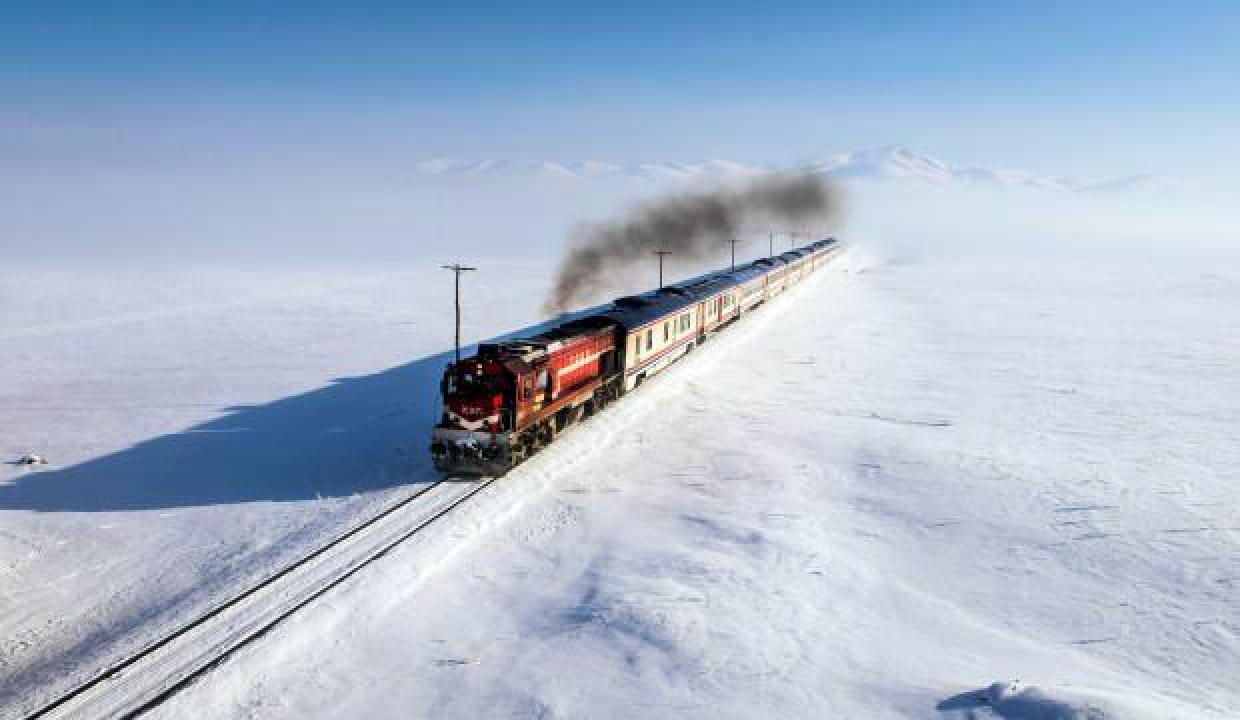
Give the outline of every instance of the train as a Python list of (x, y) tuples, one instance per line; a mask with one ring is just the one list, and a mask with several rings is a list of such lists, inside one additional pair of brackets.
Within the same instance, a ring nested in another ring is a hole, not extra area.
[(432, 432), (431, 453), (434, 465), (441, 473), (499, 477), (550, 444), (569, 427), (601, 411), (741, 319), (804, 280), (842, 252), (843, 244), (831, 236), (811, 244), (727, 270), (714, 272), (642, 294), (618, 298), (603, 310), (577, 317), (531, 337), (479, 344), (475, 354), (447, 366), (440, 385), (442, 413)]

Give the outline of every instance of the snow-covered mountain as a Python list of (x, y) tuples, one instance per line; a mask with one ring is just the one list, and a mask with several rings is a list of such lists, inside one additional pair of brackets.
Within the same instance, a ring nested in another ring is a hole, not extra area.
[(936, 184), (964, 183), (1005, 187), (1030, 187), (1065, 190), (1075, 189), (1071, 181), (1041, 177), (1018, 170), (955, 166), (938, 159), (917, 153), (897, 144), (834, 155), (820, 165), (823, 171), (836, 178), (878, 181), (918, 181)]
[(822, 170), (833, 176), (844, 179), (854, 178), (876, 180), (905, 180), (912, 179), (938, 183), (949, 181), (955, 177), (953, 169), (942, 161), (912, 152), (901, 146), (893, 145), (833, 155), (820, 165)]
[(714, 160), (697, 163), (657, 162), (622, 164), (593, 160), (566, 162), (544, 161), (481, 160), (441, 157), (420, 162), (414, 167), (420, 175), (452, 177), (582, 180), (610, 178), (654, 181), (677, 180), (690, 180), (702, 178), (732, 178), (752, 176), (768, 172), (769, 168), (725, 160)]
[(1180, 185), (1168, 178), (1147, 173), (1091, 180), (1072, 177), (1047, 177), (1019, 170), (970, 166), (955, 166), (935, 158), (916, 153), (900, 145), (891, 145), (831, 156), (818, 167), (835, 178), (874, 181), (916, 181), (940, 185), (961, 184), (1007, 188), (1031, 188), (1069, 192), (1122, 193), (1174, 192), (1180, 189)]
[[(1066, 177), (1048, 177), (1013, 169), (953, 165), (945, 161), (913, 151), (901, 145), (889, 145), (835, 154), (808, 166), (845, 182), (919, 183), (940, 186), (952, 185), (1001, 188), (1028, 188), (1053, 191), (1117, 193), (1140, 192), (1163, 192), (1175, 189), (1174, 183), (1158, 176), (1146, 174), (1089, 180)], [(611, 179), (642, 181), (730, 180), (753, 176), (778, 168), (722, 159), (688, 163), (667, 161), (626, 164), (593, 160), (563, 162), (543, 160), (525, 161), (490, 159), (483, 160), (442, 157), (419, 162), (415, 167), (418, 174), (426, 176), (513, 179), (548, 179), (578, 182)]]

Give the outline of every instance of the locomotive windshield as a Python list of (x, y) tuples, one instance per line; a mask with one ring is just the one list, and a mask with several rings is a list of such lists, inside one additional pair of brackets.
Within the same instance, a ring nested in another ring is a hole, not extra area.
[(482, 366), (473, 364), (472, 365), (450, 366), (444, 376), (444, 391), (449, 394), (460, 394), (465, 395), (484, 394), (502, 391), (507, 384), (505, 377), (502, 373), (488, 373), (483, 370)]

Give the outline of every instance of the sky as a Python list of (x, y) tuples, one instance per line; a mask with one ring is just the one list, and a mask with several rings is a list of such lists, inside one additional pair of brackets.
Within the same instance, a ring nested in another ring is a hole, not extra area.
[(415, 161), (435, 157), (633, 161), (728, 159), (758, 163), (797, 164), (849, 149), (898, 143), (960, 165), (1017, 168), (1043, 174), (1104, 177), (1147, 172), (1226, 184), (1240, 179), (1240, 42), (1240, 6), (1226, 2), (1165, 3), (1113, 2), (623, 3), (221, 2), (48, 1), (4, 3), (0, 25), (0, 179), (11, 194), (0, 208), (25, 212), (21, 233), (30, 234), (35, 213), (73, 214), (74, 203), (50, 197), (62, 192), (96, 200), (94, 213), (118, 193), (219, 191), (222, 184), (259, 194), (280, 183), (319, 183), (322, 194), (346, 182), (396, 183)]

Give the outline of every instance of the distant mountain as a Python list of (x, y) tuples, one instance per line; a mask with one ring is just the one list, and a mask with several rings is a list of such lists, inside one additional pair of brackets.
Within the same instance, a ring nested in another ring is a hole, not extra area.
[(492, 160), (472, 160), (453, 158), (436, 158), (418, 163), (415, 168), (419, 174), (444, 177), (511, 178), (552, 178), (577, 181), (602, 178), (653, 181), (748, 177), (770, 172), (768, 168), (724, 160), (715, 160), (698, 163), (654, 162), (627, 165), (591, 160), (571, 162)]
[(893, 145), (834, 155), (819, 166), (823, 172), (841, 179), (890, 180), (919, 180), (938, 184), (951, 181), (955, 176), (953, 169), (941, 161), (914, 153), (900, 146)]
[[(900, 145), (890, 145), (831, 155), (820, 162), (810, 164), (809, 168), (845, 182), (919, 183), (939, 186), (973, 186), (1001, 188), (1027, 188), (1053, 191), (1115, 194), (1172, 192), (1179, 187), (1167, 178), (1145, 174), (1090, 181), (1064, 177), (1044, 177), (1017, 170), (952, 165), (941, 160), (914, 152)], [(544, 161), (476, 160), (453, 158), (436, 158), (417, 163), (416, 173), (426, 176), (528, 180), (545, 179), (577, 183), (598, 180), (653, 182), (744, 179), (777, 169), (720, 159), (694, 163), (656, 162), (624, 164), (590, 160), (567, 162)]]
[(1183, 192), (1187, 189), (1185, 185), (1169, 178), (1151, 174), (1138, 174), (1113, 179), (1075, 185), (1073, 189), (1078, 191), (1102, 194), (1126, 194), (1163, 195)]
[(913, 152), (902, 146), (891, 145), (832, 156), (817, 166), (828, 175), (843, 180), (924, 182), (936, 185), (964, 184), (1005, 188), (1031, 188), (1070, 192), (1112, 193), (1149, 192), (1171, 192), (1179, 189), (1178, 184), (1160, 176), (1144, 174), (1099, 180), (1084, 180), (1067, 177), (1045, 177), (1018, 170), (962, 166), (954, 166), (940, 160)]

